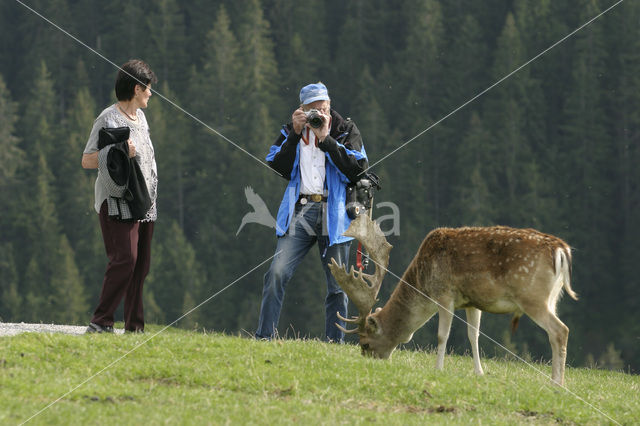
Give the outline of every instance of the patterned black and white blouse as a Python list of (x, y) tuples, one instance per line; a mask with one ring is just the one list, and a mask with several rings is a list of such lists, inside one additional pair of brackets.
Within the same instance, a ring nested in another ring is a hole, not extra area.
[[(155, 221), (157, 218), (157, 209), (156, 204), (158, 180), (154, 149), (151, 141), (147, 120), (141, 108), (136, 111), (137, 116), (137, 120), (133, 121), (125, 117), (117, 108), (116, 104), (114, 104), (104, 110), (96, 119), (84, 151), (85, 154), (90, 154), (98, 151), (98, 141), (99, 131), (102, 127), (113, 128), (127, 126), (130, 128), (130, 138), (133, 142), (136, 150), (136, 154), (135, 158), (139, 165), (145, 180), (152, 204), (144, 220), (142, 221)], [(101, 179), (97, 178), (95, 186), (95, 209), (98, 213), (102, 204), (107, 198), (108, 194), (107, 188), (101, 183)]]

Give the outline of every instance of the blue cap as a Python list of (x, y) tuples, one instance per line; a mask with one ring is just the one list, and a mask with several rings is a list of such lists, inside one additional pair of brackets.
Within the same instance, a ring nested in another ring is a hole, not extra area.
[(300, 91), (300, 100), (301, 104), (306, 105), (313, 102), (317, 101), (322, 100), (330, 101), (327, 88), (324, 84), (320, 83), (315, 83), (303, 87)]

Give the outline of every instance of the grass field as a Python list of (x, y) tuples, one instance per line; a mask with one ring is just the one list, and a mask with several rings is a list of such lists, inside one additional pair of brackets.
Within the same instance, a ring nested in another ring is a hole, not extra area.
[[(28, 424), (366, 424), (614, 424), (612, 420), (565, 390), (551, 385), (547, 379), (521, 362), (483, 359), (485, 376), (474, 376), (471, 357), (447, 356), (444, 371), (434, 371), (435, 355), (427, 352), (397, 351), (390, 362), (363, 358), (355, 345), (331, 345), (316, 341), (293, 340), (266, 342), (217, 334), (196, 333), (171, 328), (154, 337), (161, 328), (150, 326), (145, 335), (101, 335), (81, 336), (27, 333), (11, 337), (0, 337), (0, 424), (19, 424), (31, 418)], [(640, 377), (615, 372), (567, 368), (566, 375), (567, 388), (621, 424), (637, 424), (640, 420)], [(30, 418), (93, 375), (94, 377), (36, 416)], [(100, 373), (94, 375), (129, 352), (126, 357)], [(546, 374), (550, 374), (550, 366), (537, 364)]]

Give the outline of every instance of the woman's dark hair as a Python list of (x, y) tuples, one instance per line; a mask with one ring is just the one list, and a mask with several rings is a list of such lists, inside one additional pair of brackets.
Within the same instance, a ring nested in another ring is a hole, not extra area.
[(157, 80), (156, 76), (147, 64), (141, 60), (137, 59), (131, 59), (121, 66), (116, 78), (115, 87), (116, 98), (120, 101), (127, 101), (132, 99), (135, 94), (135, 88), (136, 84), (143, 86), (146, 90), (148, 84), (155, 84)]

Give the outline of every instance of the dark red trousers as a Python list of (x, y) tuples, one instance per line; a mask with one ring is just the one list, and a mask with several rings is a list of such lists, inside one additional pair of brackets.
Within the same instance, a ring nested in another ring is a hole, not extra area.
[(144, 280), (150, 270), (151, 244), (154, 226), (154, 222), (124, 222), (113, 220), (108, 217), (107, 201), (102, 204), (99, 216), (103, 239), (107, 256), (109, 260), (105, 274), (99, 301), (91, 322), (104, 326), (112, 326), (114, 322), (114, 313), (124, 296), (124, 314), (125, 330), (134, 331), (144, 329), (142, 292)]

